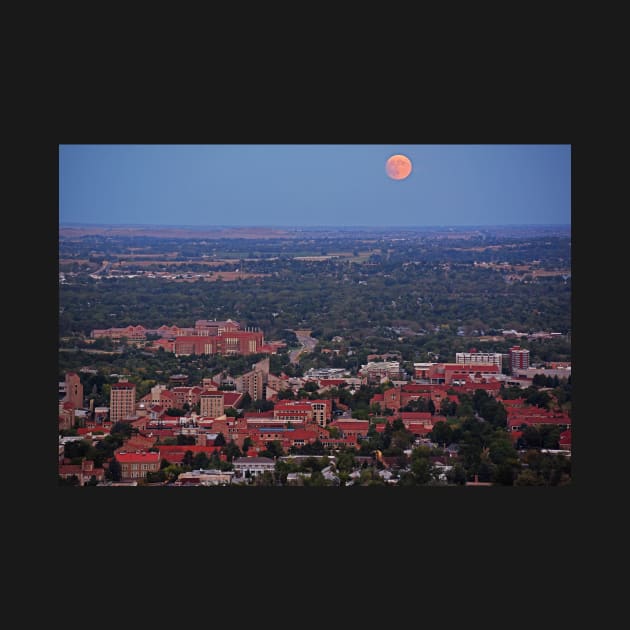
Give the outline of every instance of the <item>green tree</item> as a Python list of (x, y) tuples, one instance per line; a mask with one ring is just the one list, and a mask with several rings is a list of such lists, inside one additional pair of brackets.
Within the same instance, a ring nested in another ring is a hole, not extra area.
[(446, 473), (448, 482), (455, 485), (465, 485), (466, 481), (466, 472), (464, 468), (461, 463), (456, 463), (451, 470)]
[(505, 485), (509, 486), (514, 485), (515, 475), (515, 468), (513, 465), (506, 463), (499, 465), (496, 470), (494, 481), (500, 485)]
[(336, 455), (336, 464), (337, 468), (340, 472), (344, 472), (349, 473), (353, 471), (356, 466), (356, 460), (353, 452), (348, 450), (344, 450)]
[(108, 468), (105, 473), (106, 478), (111, 481), (116, 482), (121, 481), (122, 469), (120, 464), (117, 459), (113, 457), (109, 464)]
[(541, 486), (545, 485), (544, 481), (533, 471), (529, 470), (525, 470), (520, 472), (514, 481), (514, 486)]
[(248, 410), (252, 409), (252, 399), (249, 393), (247, 391), (243, 396), (240, 403), (240, 407), (246, 410)]
[(274, 479), (273, 474), (269, 471), (265, 471), (261, 474), (256, 476), (254, 484), (257, 486), (269, 487), (274, 485)]
[(266, 449), (259, 454), (263, 457), (268, 457), (272, 459), (283, 456), (285, 454), (280, 441), (278, 440), (274, 440), (272, 441), (266, 442)]
[(191, 470), (193, 466), (193, 462), (194, 456), (192, 451), (190, 450), (186, 450), (182, 461), (182, 466), (184, 469)]
[(239, 448), (237, 444), (232, 439), (227, 445), (223, 447), (222, 451), (226, 456), (228, 462), (232, 462), (234, 458), (242, 457), (242, 453)]
[(425, 485), (433, 481), (435, 477), (434, 468), (427, 457), (418, 457), (414, 458), (412, 454), (411, 472), (413, 473), (415, 481), (417, 485)]
[(205, 452), (197, 452), (194, 457), (192, 465), (194, 469), (207, 469), (209, 465), (209, 458)]
[(429, 436), (433, 442), (447, 446), (452, 443), (453, 434), (453, 430), (445, 421), (439, 421), (434, 424)]
[(221, 447), (226, 445), (226, 440), (222, 432), (219, 432), (216, 437), (214, 441), (214, 446), (219, 446)]
[(79, 480), (77, 476), (78, 475), (71, 475), (70, 477), (64, 478), (60, 476), (58, 476), (58, 484), (62, 486), (78, 486), (79, 484)]
[(177, 465), (171, 464), (163, 469), (162, 473), (163, 472), (165, 480), (170, 483), (176, 481), (179, 476), (184, 470), (183, 468)]

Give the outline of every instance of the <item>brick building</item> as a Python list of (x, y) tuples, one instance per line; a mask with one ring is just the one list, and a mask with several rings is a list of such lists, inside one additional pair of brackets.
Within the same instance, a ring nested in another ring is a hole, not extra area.
[(66, 391), (64, 399), (64, 402), (69, 402), (73, 405), (75, 409), (82, 409), (84, 400), (83, 395), (83, 385), (81, 384), (80, 377), (74, 372), (68, 372), (65, 376), (65, 387)]
[(136, 394), (136, 388), (135, 384), (128, 382), (120, 382), (112, 385), (110, 395), (110, 421), (113, 423), (123, 420), (129, 416), (133, 416), (135, 412)]
[(223, 334), (214, 336), (208, 335), (193, 335), (179, 336), (175, 338), (174, 353), (178, 355), (202, 354), (243, 355), (256, 354), (264, 343), (263, 333), (259, 331), (230, 331)]
[(519, 346), (514, 346), (509, 349), (510, 366), (512, 373), (518, 370), (526, 370), (529, 366), (529, 350), (524, 349)]
[(200, 416), (214, 418), (224, 415), (224, 392), (216, 390), (217, 391), (204, 391), (200, 396)]
[(157, 472), (160, 468), (161, 457), (159, 452), (147, 452), (143, 451), (125, 452), (120, 451), (116, 456), (116, 460), (120, 463), (121, 469), (121, 481), (131, 481), (145, 478), (147, 472)]
[(236, 388), (238, 392), (248, 393), (252, 401), (264, 399), (266, 376), (264, 370), (255, 369), (245, 373), (241, 376), (237, 377), (236, 382)]

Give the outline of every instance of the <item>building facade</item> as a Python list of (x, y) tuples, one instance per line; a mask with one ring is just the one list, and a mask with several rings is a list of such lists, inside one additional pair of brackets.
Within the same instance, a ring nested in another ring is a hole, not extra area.
[(264, 371), (258, 369), (254, 369), (244, 374), (236, 379), (236, 387), (239, 392), (248, 393), (252, 401), (264, 399), (264, 388), (266, 379)]
[(159, 472), (161, 460), (159, 452), (153, 452), (137, 451), (135, 452), (120, 452), (116, 454), (116, 459), (119, 463), (121, 467), (121, 481), (132, 481), (145, 478), (147, 472)]
[(64, 401), (69, 402), (73, 405), (75, 409), (79, 409), (83, 407), (83, 385), (81, 384), (80, 377), (75, 372), (68, 372), (65, 376), (65, 387), (66, 391)]
[(487, 353), (472, 351), (470, 352), (460, 352), (456, 353), (456, 363), (465, 365), (472, 364), (490, 364), (497, 365), (501, 370), (502, 366), (502, 353)]
[(110, 402), (110, 421), (113, 423), (124, 420), (126, 418), (135, 414), (136, 392), (136, 388), (135, 384), (128, 382), (120, 382), (111, 385)]
[(214, 418), (224, 415), (224, 396), (223, 392), (216, 390), (218, 391), (204, 391), (200, 397), (200, 415), (203, 417), (209, 417)]
[(510, 365), (511, 371), (514, 372), (517, 370), (525, 370), (529, 368), (529, 350), (521, 348), (520, 346), (514, 346), (509, 349)]

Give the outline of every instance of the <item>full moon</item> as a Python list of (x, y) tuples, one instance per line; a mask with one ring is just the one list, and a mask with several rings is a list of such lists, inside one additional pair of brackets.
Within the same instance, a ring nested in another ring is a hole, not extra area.
[(387, 161), (385, 169), (388, 176), (395, 180), (400, 180), (408, 177), (412, 170), (412, 164), (410, 160), (407, 156), (401, 154), (391, 155)]

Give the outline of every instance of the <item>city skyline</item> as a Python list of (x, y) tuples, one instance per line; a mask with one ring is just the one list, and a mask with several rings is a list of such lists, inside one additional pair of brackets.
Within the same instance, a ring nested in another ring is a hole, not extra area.
[[(59, 145), (59, 224), (186, 226), (401, 227), (531, 225), (571, 225), (571, 145), (161, 145), (85, 145)], [(393, 154), (407, 155), (414, 166), (408, 178), (397, 181), (388, 177), (385, 168), (386, 160)]]

